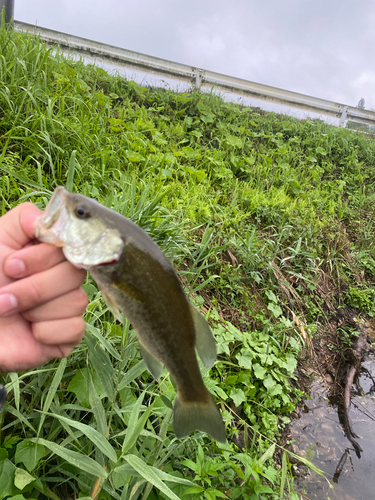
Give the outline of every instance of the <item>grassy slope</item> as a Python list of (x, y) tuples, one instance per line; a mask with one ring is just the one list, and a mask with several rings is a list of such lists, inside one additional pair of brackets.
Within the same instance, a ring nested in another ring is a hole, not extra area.
[[(76, 492), (87, 495), (96, 475), (105, 473), (85, 457), (94, 458), (98, 467), (106, 465), (110, 477), (104, 484), (100, 498), (171, 498), (173, 490), (179, 499), (190, 486), (182, 478), (190, 478), (195, 486), (188, 498), (218, 498), (227, 493), (230, 498), (279, 498), (279, 488), (290, 482), (286, 454), (282, 471), (273, 468), (273, 440), (277, 438), (300, 394), (291, 384), (301, 348), (334, 309), (347, 304), (369, 315), (375, 314), (371, 282), (375, 274), (373, 213), (375, 153), (374, 139), (314, 121), (301, 121), (227, 104), (215, 95), (185, 94), (141, 88), (136, 83), (106, 74), (102, 69), (63, 58), (33, 39), (0, 32), (0, 129), (2, 150), (0, 168), (3, 213), (25, 198), (44, 208), (50, 191), (62, 183), (127, 215), (147, 230), (174, 262), (193, 301), (208, 314), (219, 344), (219, 361), (204, 379), (222, 407), (231, 442), (222, 448), (200, 433), (178, 442), (171, 431), (171, 402), (175, 393), (167, 373), (159, 384), (153, 383), (140, 358), (132, 330), (114, 323), (91, 280), (85, 285), (91, 299), (86, 319), (89, 326), (86, 339), (65, 362), (49, 363), (43, 370), (6, 377), (12, 391), (2, 433), (1, 463), (0, 491), (19, 492), (14, 486), (14, 466), (27, 470), (36, 480), (24, 489), (36, 498), (69, 498)], [(73, 426), (79, 420), (105, 436), (113, 449), (101, 448), (87, 430)], [(174, 476), (178, 483), (157, 476), (152, 466)], [(43, 417), (40, 408), (52, 414)]]

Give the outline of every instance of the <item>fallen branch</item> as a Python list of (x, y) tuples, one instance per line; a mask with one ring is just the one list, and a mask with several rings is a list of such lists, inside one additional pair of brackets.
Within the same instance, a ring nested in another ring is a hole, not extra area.
[(369, 349), (369, 345), (367, 341), (367, 334), (363, 325), (359, 325), (360, 335), (353, 345), (352, 349), (353, 359), (352, 364), (348, 371), (344, 390), (343, 421), (343, 425), (346, 436), (353, 446), (358, 458), (360, 458), (360, 454), (363, 450), (355, 439), (360, 437), (354, 432), (350, 417), (351, 391), (355, 376), (360, 366), (363, 357)]

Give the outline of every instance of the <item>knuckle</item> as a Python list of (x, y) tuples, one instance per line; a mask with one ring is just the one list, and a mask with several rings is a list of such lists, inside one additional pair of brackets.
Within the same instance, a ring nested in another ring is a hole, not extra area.
[(70, 350), (81, 341), (85, 332), (85, 322), (81, 316), (69, 318), (68, 320), (60, 320), (49, 322), (36, 322), (31, 324), (32, 333), (36, 341), (49, 345), (55, 345), (60, 347), (69, 346)]
[(84, 335), (86, 327), (85, 322), (81, 316), (76, 316), (78, 317), (73, 317), (69, 319), (69, 327), (66, 329), (67, 333), (64, 339), (63, 344), (69, 344), (70, 346), (74, 346), (80, 343)]
[(79, 271), (78, 277), (80, 286), (84, 281), (85, 281), (87, 273), (87, 271), (83, 269), (77, 269), (78, 273)]
[(46, 243), (42, 243), (41, 246), (43, 245), (42, 250), (39, 255), (39, 257), (43, 262), (45, 269), (49, 269), (58, 265), (64, 257), (63, 256), (62, 249), (51, 245)]
[(43, 292), (43, 288), (36, 282), (32, 279), (30, 279), (29, 282), (29, 289), (27, 292), (28, 301), (31, 303), (31, 306), (42, 304), (45, 300)]
[(31, 326), (33, 336), (38, 342), (42, 342), (43, 338), (43, 332), (41, 326), (41, 324), (36, 322), (37, 323), (32, 323)]
[(20, 205), (19, 206), (19, 210), (21, 214), (26, 213), (27, 213), (31, 210), (33, 210), (34, 211), (36, 207), (35, 206), (33, 203), (29, 202), (25, 202)]
[(75, 301), (77, 305), (77, 306), (82, 312), (82, 314), (85, 310), (89, 302), (88, 296), (87, 295), (85, 291), (81, 288), (80, 288), (76, 291), (75, 296)]
[(72, 334), (74, 331), (74, 336), (77, 343), (81, 341), (83, 337), (85, 332), (86, 326), (84, 319), (81, 317), (75, 317), (77, 318), (73, 318), (74, 323), (72, 326)]
[(73, 345), (67, 344), (62, 344), (58, 346), (58, 348), (60, 352), (60, 358), (64, 358), (66, 357), (73, 351), (74, 347)]
[(21, 314), (25, 320), (31, 323), (35, 322), (37, 319), (37, 315), (32, 308), (29, 310), (23, 311)]
[(65, 287), (66, 291), (74, 289), (81, 286), (85, 280), (86, 276), (86, 271), (82, 269), (78, 269), (69, 262), (66, 261), (60, 264), (59, 272), (65, 279)]

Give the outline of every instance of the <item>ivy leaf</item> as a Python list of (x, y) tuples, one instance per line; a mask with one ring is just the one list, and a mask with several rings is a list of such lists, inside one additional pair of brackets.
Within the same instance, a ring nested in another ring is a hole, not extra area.
[(264, 386), (268, 389), (269, 389), (275, 386), (276, 383), (274, 379), (269, 375), (263, 380), (263, 382)]
[(27, 469), (27, 470), (32, 471), (37, 465), (39, 461), (42, 457), (46, 455), (46, 451), (44, 446), (40, 444), (34, 443), (27, 439), (26, 439), (17, 444), (15, 456), (15, 463), (23, 463)]
[[(89, 394), (88, 385), (89, 376), (89, 372), (88, 368), (84, 368), (77, 370), (77, 372), (70, 382), (68, 386), (68, 391), (73, 392), (76, 396), (78, 400), (83, 407), (90, 408)], [(95, 388), (97, 393), (101, 395), (104, 393), (104, 388), (96, 372), (94, 372), (93, 377), (93, 384)]]
[(328, 153), (321, 147), (317, 147), (316, 149), (316, 153), (323, 155), (325, 155)]
[(197, 494), (202, 492), (205, 490), (202, 487), (198, 486), (194, 486), (189, 488), (184, 491), (183, 496), (191, 494)]
[(26, 486), (36, 480), (36, 478), (35, 478), (26, 471), (24, 469), (18, 468), (17, 468), (15, 472), (15, 474), (14, 483), (17, 488), (22, 491)]
[(266, 290), (265, 293), (267, 297), (270, 301), (275, 303), (276, 305), (277, 301), (277, 298), (273, 291), (269, 290)]
[(7, 459), (0, 463), (0, 500), (2, 500), (8, 496), (16, 493), (14, 485), (14, 475), (16, 467), (14, 465), (11, 461)]
[(280, 384), (274, 384), (276, 385), (269, 390), (269, 394), (272, 396), (274, 396), (282, 394), (282, 388)]
[(266, 369), (259, 364), (254, 364), (253, 367), (254, 375), (259, 379), (263, 380), (266, 372)]
[(173, 176), (172, 172), (168, 169), (161, 169), (162, 178), (164, 179), (167, 178), (173, 178)]
[(232, 136), (234, 135), (229, 135), (226, 139), (227, 143), (231, 146), (232, 146), (240, 148), (242, 147), (242, 140), (240, 137)]
[(235, 405), (238, 406), (247, 399), (246, 398), (246, 397), (243, 390), (238, 388), (233, 388), (230, 392), (230, 396), (232, 399)]
[(297, 360), (293, 355), (289, 354), (286, 357), (286, 369), (287, 369), (289, 373), (293, 373), (296, 368), (297, 364)]
[(137, 162), (144, 161), (145, 159), (143, 155), (137, 152), (128, 150), (126, 152), (126, 156), (129, 161), (132, 162)]
[(252, 365), (252, 359), (253, 357), (250, 352), (245, 352), (247, 351), (243, 350), (238, 354), (237, 353), (236, 358), (238, 361), (239, 366), (244, 368), (247, 369), (251, 369)]
[(282, 314), (282, 309), (276, 304), (272, 302), (267, 305), (267, 309), (271, 311), (276, 319), (277, 318)]

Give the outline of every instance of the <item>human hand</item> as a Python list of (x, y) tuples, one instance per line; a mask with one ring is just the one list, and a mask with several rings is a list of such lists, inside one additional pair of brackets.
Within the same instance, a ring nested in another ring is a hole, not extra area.
[(86, 294), (80, 287), (85, 278), (85, 271), (76, 268), (66, 260), (60, 248), (44, 243), (32, 245), (36, 224), (42, 212), (31, 203), (23, 203), (0, 218), (0, 372), (9, 372), (29, 369), (37, 366), (53, 358), (66, 357), (81, 340), (85, 330), (85, 323), (81, 316), (86, 308), (88, 300)]

